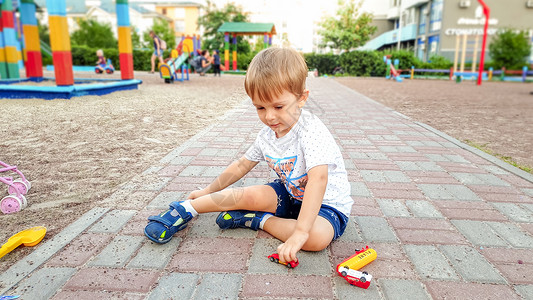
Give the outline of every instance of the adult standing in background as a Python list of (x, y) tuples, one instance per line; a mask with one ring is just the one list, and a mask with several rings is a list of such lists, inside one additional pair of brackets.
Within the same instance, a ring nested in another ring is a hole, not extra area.
[(163, 52), (161, 45), (161, 39), (153, 32), (155, 31), (150, 31), (149, 35), (153, 40), (154, 49), (155, 49), (151, 58), (151, 72), (149, 73), (154, 73), (155, 65), (155, 59), (157, 58), (159, 59), (159, 63), (162, 64), (164, 63), (162, 58)]

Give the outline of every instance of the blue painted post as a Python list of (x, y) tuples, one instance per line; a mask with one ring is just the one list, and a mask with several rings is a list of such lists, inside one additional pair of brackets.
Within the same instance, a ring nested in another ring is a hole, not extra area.
[(524, 66), (522, 70), (523, 71), (522, 76), (522, 82), (526, 82), (527, 73), (528, 71), (528, 67), (526, 66)]

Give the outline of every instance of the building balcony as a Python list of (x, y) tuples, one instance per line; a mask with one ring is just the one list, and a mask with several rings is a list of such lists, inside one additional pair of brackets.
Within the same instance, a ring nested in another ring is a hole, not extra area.
[[(395, 29), (390, 31), (386, 32), (371, 40), (361, 47), (361, 50), (376, 50), (386, 45), (394, 44), (398, 42), (398, 37), (399, 29)], [(415, 40), (417, 33), (417, 24), (410, 24), (401, 28), (401, 35), (400, 40), (403, 41)]]

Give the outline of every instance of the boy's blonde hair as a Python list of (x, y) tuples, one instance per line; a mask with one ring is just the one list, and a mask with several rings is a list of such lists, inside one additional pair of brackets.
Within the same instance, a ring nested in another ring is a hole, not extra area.
[(285, 90), (299, 97), (304, 93), (305, 87), (305, 83), (308, 71), (307, 65), (302, 55), (293, 49), (287, 48), (279, 48), (271, 47), (263, 50), (256, 55), (251, 62), (248, 68), (245, 79), (245, 89), (248, 95), (252, 98), (258, 97), (259, 101), (270, 102), (274, 98), (280, 96)]
[(103, 55), (103, 50), (102, 49), (98, 49), (96, 52), (96, 55), (99, 56), (103, 56), (104, 54)]

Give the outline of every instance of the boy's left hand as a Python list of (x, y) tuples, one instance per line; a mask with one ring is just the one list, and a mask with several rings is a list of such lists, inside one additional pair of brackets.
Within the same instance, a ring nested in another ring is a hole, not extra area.
[(280, 260), (284, 262), (297, 261), (296, 253), (301, 249), (309, 237), (309, 233), (301, 231), (295, 231), (287, 240), (286, 242), (278, 246), (277, 250)]

